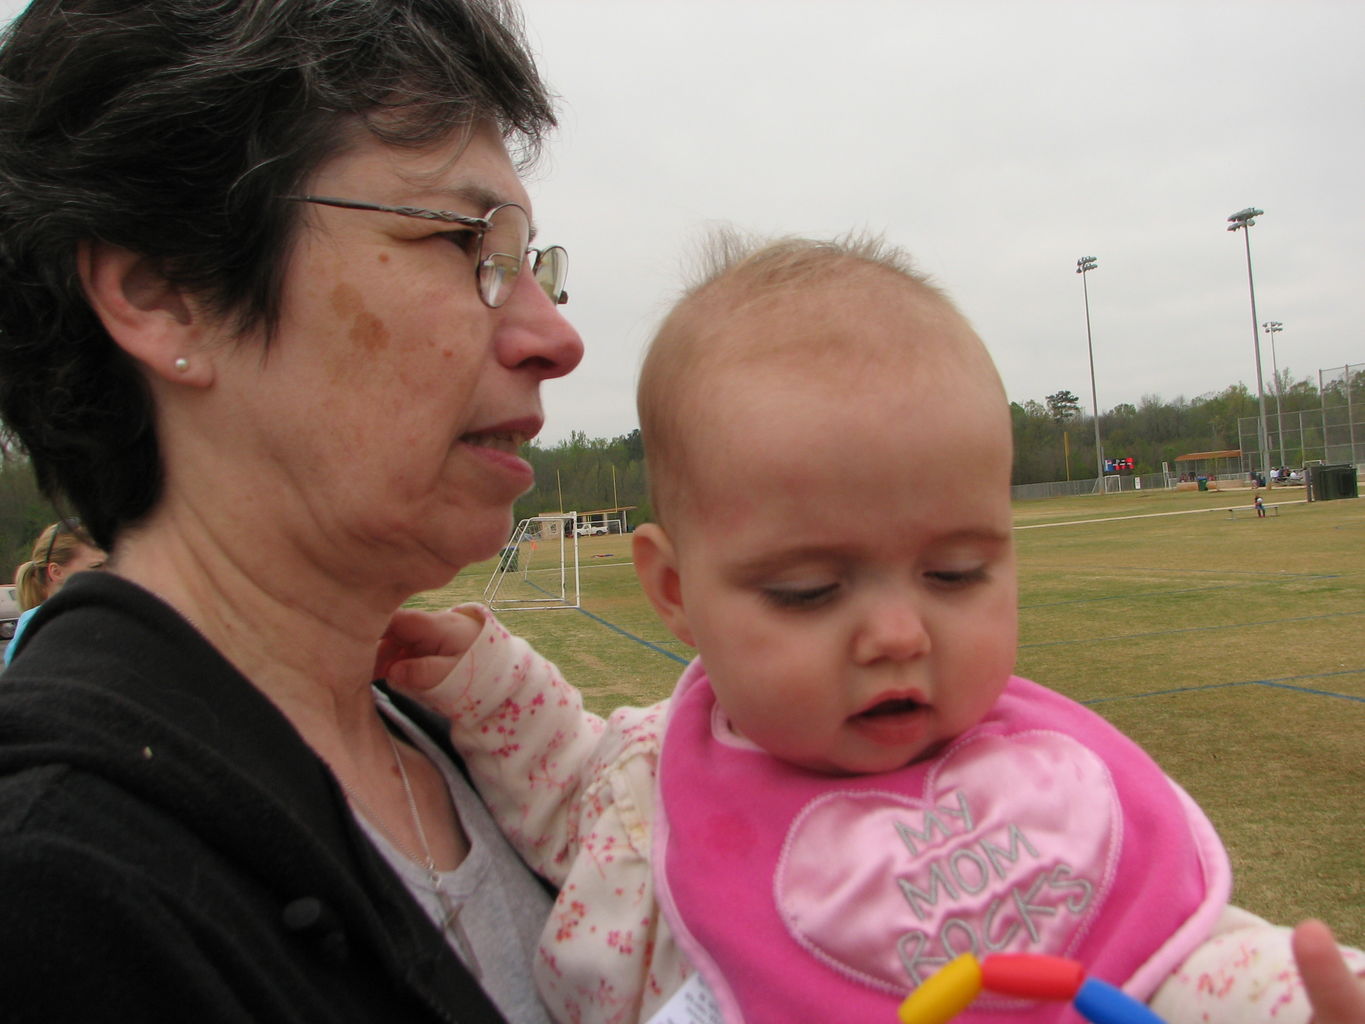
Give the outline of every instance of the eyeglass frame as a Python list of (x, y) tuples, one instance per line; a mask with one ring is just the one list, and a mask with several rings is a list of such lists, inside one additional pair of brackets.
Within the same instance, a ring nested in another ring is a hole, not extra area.
[[(493, 227), (492, 218), (497, 211), (506, 207), (514, 207), (521, 211), (530, 224), (530, 217), (524, 207), (514, 202), (501, 203), (493, 207), (482, 217), (473, 217), (453, 212), (408, 206), (393, 206), (337, 197), (306, 194), (282, 196), (286, 201), (307, 203), (345, 209), (389, 213), (407, 217), (456, 224), (470, 228), (478, 234), (479, 252), (481, 257), (484, 238)], [(526, 261), (526, 254), (535, 253), (536, 258), (531, 268), (534, 277), (546, 254), (556, 248), (567, 265), (567, 250), (558, 244), (541, 248), (529, 246), (520, 254), (519, 275)], [(489, 261), (480, 257), (475, 266), (476, 291), (482, 302), (490, 308), (501, 308), (506, 299), (496, 305), (487, 299), (479, 270)], [(557, 295), (545, 294), (557, 305), (567, 304), (568, 291), (561, 286)]]

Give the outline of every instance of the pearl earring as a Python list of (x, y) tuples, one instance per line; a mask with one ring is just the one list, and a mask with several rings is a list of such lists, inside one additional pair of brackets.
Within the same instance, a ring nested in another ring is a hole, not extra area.
[(183, 374), (190, 368), (190, 363), (188, 359), (184, 357), (178, 357), (173, 361), (173, 366), (176, 371)]

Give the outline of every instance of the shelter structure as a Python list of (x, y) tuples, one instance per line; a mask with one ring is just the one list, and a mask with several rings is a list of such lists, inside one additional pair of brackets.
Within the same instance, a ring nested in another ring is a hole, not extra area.
[(578, 513), (578, 521), (580, 525), (580, 532), (589, 533), (595, 532), (624, 533), (629, 531), (627, 512), (636, 510), (637, 506), (619, 506), (617, 507), (586, 511)]
[(1190, 453), (1176, 456), (1175, 461), (1181, 485), (1197, 486), (1200, 477), (1206, 482), (1215, 481), (1221, 476), (1232, 479), (1239, 478), (1243, 472), (1243, 453), (1241, 449), (1229, 449)]

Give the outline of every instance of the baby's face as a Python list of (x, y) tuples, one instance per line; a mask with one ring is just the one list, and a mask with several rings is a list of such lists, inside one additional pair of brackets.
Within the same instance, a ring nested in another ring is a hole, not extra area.
[[(936, 749), (981, 719), (998, 697), (1014, 665), (1016, 646), (1016, 579), (1009, 495), (1011, 464), (1010, 425), (1006, 402), (978, 361), (940, 357), (818, 372), (797, 363), (762, 366), (753, 374), (717, 373), (689, 440), (695, 453), (686, 506), (670, 524), (688, 640), (697, 646), (719, 699), (736, 732), (786, 761), (832, 773), (869, 773), (897, 768)], [(905, 330), (892, 311), (859, 319), (851, 330)], [(971, 332), (955, 317), (945, 330)]]

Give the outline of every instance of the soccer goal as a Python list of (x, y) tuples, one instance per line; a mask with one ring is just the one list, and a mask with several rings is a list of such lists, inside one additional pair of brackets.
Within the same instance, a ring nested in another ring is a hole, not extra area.
[(519, 522), (501, 551), (493, 573), (483, 593), (483, 600), (493, 611), (577, 608), (580, 602), (578, 544), (576, 532), (571, 527), (578, 520), (575, 512), (529, 518)]

